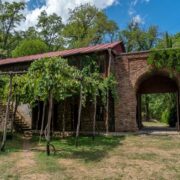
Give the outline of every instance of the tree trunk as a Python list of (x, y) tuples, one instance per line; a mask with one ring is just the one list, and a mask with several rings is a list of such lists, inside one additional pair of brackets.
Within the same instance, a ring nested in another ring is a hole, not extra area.
[(63, 110), (62, 124), (62, 136), (64, 139), (65, 135), (65, 117), (66, 105), (66, 101), (65, 99), (64, 103), (63, 107), (64, 105)]
[(9, 120), (9, 115), (10, 103), (12, 95), (12, 80), (13, 76), (11, 74), (10, 77), (10, 83), (9, 88), (10, 88), (8, 97), (7, 101), (6, 112), (4, 125), (3, 132), (3, 137), (1, 145), (1, 149), (0, 150), (3, 151), (4, 151), (5, 147), (7, 132), (7, 124)]
[(39, 128), (40, 115), (40, 101), (38, 99), (38, 118), (36, 122), (36, 130), (40, 129)]
[(52, 93), (50, 91), (49, 98), (49, 106), (48, 115), (47, 130), (47, 137), (46, 135), (47, 139), (46, 138), (47, 141), (47, 154), (49, 157), (50, 153), (50, 135), (51, 125), (52, 113), (53, 99)]
[(39, 142), (40, 144), (41, 140), (43, 134), (44, 124), (45, 118), (46, 106), (46, 102), (44, 102), (43, 105), (43, 111), (42, 118), (41, 127), (40, 134)]
[(51, 120), (52, 124), (51, 122), (51, 130), (53, 135), (54, 131), (54, 102), (52, 105), (52, 116)]
[(149, 97), (147, 96), (145, 96), (145, 105), (146, 117), (146, 121), (149, 121), (150, 120), (149, 113)]
[(95, 96), (94, 103), (94, 110), (93, 123), (93, 141), (95, 139), (95, 135), (96, 121), (96, 116), (97, 102), (97, 96)]
[(13, 117), (11, 121), (11, 135), (13, 135), (14, 124), (16, 116), (18, 106), (19, 102), (19, 99), (16, 94), (15, 99), (15, 103), (14, 108)]
[(76, 138), (75, 142), (76, 148), (79, 144), (78, 140), (79, 138), (80, 123), (81, 119), (82, 103), (82, 85), (81, 83), (80, 90), (79, 104), (78, 115), (78, 119), (76, 133)]
[[(105, 114), (105, 122), (106, 134), (108, 134), (109, 130), (109, 88), (107, 91), (107, 98), (106, 96), (107, 100), (106, 105), (105, 111), (106, 109)], [(110, 75), (111, 69), (112, 57), (112, 53), (110, 48), (108, 51), (109, 57), (108, 68), (107, 77), (111, 76)]]
[(107, 99), (105, 111), (105, 122), (106, 134), (108, 134), (109, 130), (109, 92), (107, 92)]

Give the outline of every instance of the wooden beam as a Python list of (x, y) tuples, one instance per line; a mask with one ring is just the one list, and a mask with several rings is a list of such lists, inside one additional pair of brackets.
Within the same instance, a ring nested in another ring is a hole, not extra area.
[(0, 72), (0, 75), (13, 75), (22, 74), (26, 74), (28, 72), (26, 71), (11, 71), (7, 72)]

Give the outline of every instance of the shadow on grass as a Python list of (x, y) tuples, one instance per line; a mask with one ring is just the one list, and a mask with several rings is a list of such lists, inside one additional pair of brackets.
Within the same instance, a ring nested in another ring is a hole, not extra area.
[[(80, 136), (79, 139), (79, 145), (77, 148), (75, 145), (75, 137), (68, 137), (64, 139), (56, 138), (52, 139), (51, 143), (54, 145), (57, 151), (55, 155), (52, 154), (52, 157), (59, 158), (63, 158), (80, 159), (84, 160), (86, 162), (95, 161), (99, 161), (103, 158), (107, 156), (109, 152), (113, 150), (113, 149), (118, 146), (123, 144), (122, 143), (125, 138), (125, 136), (120, 136), (116, 137), (112, 136), (96, 136), (95, 140), (93, 142), (92, 137), (88, 136)], [(11, 153), (20, 151), (24, 150), (24, 146), (23, 143), (27, 140), (24, 140), (22, 135), (18, 134), (14, 134), (13, 139), (11, 140), (7, 140), (5, 151), (6, 152), (0, 152), (0, 155), (7, 155)], [(45, 147), (46, 149), (46, 141), (42, 140), (41, 144), (39, 144), (39, 138), (38, 136), (34, 136), (31, 140), (28, 140), (29, 146), (38, 150), (40, 146), (42, 151), (45, 156), (46, 156)]]
[[(108, 155), (108, 153), (114, 149), (116, 147), (120, 145), (122, 145), (122, 143), (125, 138), (125, 136), (114, 137), (112, 136), (97, 136), (93, 142), (92, 137), (82, 136), (80, 136), (79, 140), (79, 144), (81, 144), (77, 147), (75, 147), (75, 138), (73, 137), (68, 137), (64, 139), (54, 139), (50, 142), (56, 147), (57, 152), (54, 156), (56, 159), (57, 157), (62, 158), (81, 159), (85, 161), (86, 162), (95, 161), (99, 161)], [(44, 142), (43, 140), (42, 145), (45, 145), (45, 141)]]
[[(0, 156), (3, 155), (8, 155), (10, 153), (21, 151), (23, 148), (23, 140), (21, 135), (19, 134), (14, 134), (13, 137), (11, 137), (7, 135), (7, 139), (5, 147), (5, 151), (1, 152), (0, 150)], [(0, 144), (2, 142), (1, 140)]]

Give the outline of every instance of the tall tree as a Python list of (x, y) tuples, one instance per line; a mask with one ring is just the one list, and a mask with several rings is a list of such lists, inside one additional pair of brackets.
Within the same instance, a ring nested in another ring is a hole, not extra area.
[(14, 38), (13, 38), (16, 34), (17, 33), (15, 29), (24, 18), (22, 11), (24, 9), (25, 5), (23, 2), (18, 3), (16, 2), (11, 3), (5, 2), (4, 3), (0, 3), (0, 39), (1, 37), (0, 45), (0, 49), (6, 50), (5, 51), (7, 56), (11, 55), (10, 54), (10, 50), (13, 49), (12, 45), (14, 42)]
[(121, 40), (123, 40), (125, 44), (127, 52), (136, 51), (148, 50), (152, 48), (157, 44), (158, 38), (158, 30), (157, 26), (151, 26), (146, 30), (142, 29), (138, 23), (131, 22), (128, 26), (127, 29), (120, 31), (119, 35)]
[(180, 48), (180, 33), (178, 33), (174, 35), (169, 35), (169, 34), (167, 31), (165, 34), (164, 32), (162, 39), (160, 39), (156, 48), (162, 48), (160, 49), (165, 48)]
[(90, 4), (86, 4), (80, 6), (69, 12), (70, 16), (64, 30), (64, 35), (67, 39), (67, 44), (70, 48), (87, 46), (91, 44), (95, 44), (100, 43), (107, 40), (112, 41), (113, 40), (118, 29), (118, 27), (116, 23), (115, 22), (108, 19), (104, 12), (98, 9), (94, 6), (88, 5)]
[(56, 14), (54, 13), (51, 15), (47, 15), (46, 11), (43, 11), (38, 18), (38, 21), (37, 28), (39, 28), (40, 32), (40, 37), (45, 41), (49, 48), (49, 50), (56, 50), (60, 48), (62, 48), (63, 44), (62, 32), (63, 26), (64, 26), (62, 22), (62, 18)]
[(29, 40), (36, 39), (40, 39), (39, 33), (38, 32), (34, 26), (30, 26), (32, 27), (29, 27), (26, 31), (22, 32), (22, 35), (24, 39), (31, 39)]
[(175, 34), (173, 38), (173, 47), (178, 48), (180, 48), (180, 32), (179, 32)]

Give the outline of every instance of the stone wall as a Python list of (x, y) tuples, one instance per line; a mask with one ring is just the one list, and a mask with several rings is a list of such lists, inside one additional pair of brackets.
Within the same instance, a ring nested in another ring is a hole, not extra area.
[[(0, 132), (4, 131), (3, 130), (5, 118), (6, 110), (6, 105), (5, 105), (1, 103), (0, 104)], [(7, 127), (9, 130), (11, 126), (10, 121), (8, 121), (7, 126)]]
[(32, 110), (29, 104), (22, 104), (22, 102), (19, 106), (18, 104), (17, 113), (21, 115), (26, 123), (31, 127), (32, 119)]

